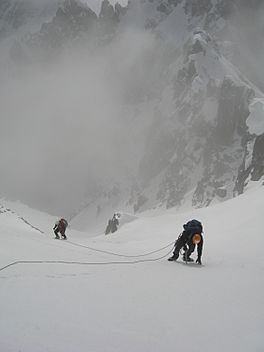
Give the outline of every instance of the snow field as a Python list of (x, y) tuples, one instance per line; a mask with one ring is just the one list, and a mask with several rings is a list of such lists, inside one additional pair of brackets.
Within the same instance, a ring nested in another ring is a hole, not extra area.
[[(262, 225), (263, 189), (260, 185), (249, 190), (243, 195), (229, 201), (207, 208), (181, 213), (170, 210), (153, 217), (148, 213), (125, 225), (117, 232), (108, 236), (89, 237), (84, 233), (68, 230), (69, 241), (57, 241), (45, 230), (53, 226), (53, 218), (46, 216), (29, 209), (20, 209), (20, 215), (27, 216), (37, 224), (40, 217), (45, 234), (36, 231), (17, 218), (15, 214), (5, 213), (0, 214), (0, 267), (16, 260), (59, 260), (89, 262), (130, 262), (138, 258), (118, 257), (76, 246), (70, 243), (80, 244), (106, 251), (127, 255), (140, 255), (163, 247), (175, 240), (185, 222), (194, 217), (204, 222), (205, 242), (202, 266), (168, 262), (167, 257), (157, 261), (133, 264), (80, 265), (46, 264), (19, 264), (0, 271), (0, 306), (1, 310), (0, 331), (0, 351), (42, 352), (99, 351), (115, 352), (128, 351), (186, 351), (190, 352), (211, 351), (245, 351), (261, 352), (264, 348), (263, 332), (264, 296), (262, 248), (263, 238)], [(168, 253), (171, 247), (139, 259), (158, 258)]]

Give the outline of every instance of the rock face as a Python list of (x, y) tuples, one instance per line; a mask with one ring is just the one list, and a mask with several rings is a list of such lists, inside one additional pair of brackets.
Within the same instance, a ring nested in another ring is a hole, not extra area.
[(2, 0), (0, 3), (0, 40), (1, 40), (13, 34), (20, 35), (29, 32), (33, 33), (35, 31), (39, 30), (42, 23), (52, 18), (57, 10), (59, 1), (53, 0), (48, 0), (44, 2), (29, 0)]
[[(165, 115), (160, 103), (158, 116), (154, 121), (146, 143), (145, 153), (140, 163), (139, 176), (142, 191), (138, 191), (138, 199), (145, 199), (135, 208), (143, 210), (156, 205), (163, 205), (167, 207), (180, 206), (189, 201), (195, 207), (207, 206), (214, 200), (224, 200), (244, 191), (245, 187), (249, 181), (259, 180), (264, 176), (263, 169), (263, 135), (255, 136), (248, 132), (247, 120), (250, 114), (250, 106), (256, 93), (252, 85), (222, 56), (219, 44), (209, 35), (211, 24), (217, 19), (228, 19), (236, 9), (239, 4), (235, 2), (218, 2), (215, 8), (212, 1), (194, 1), (178, 2), (173, 5), (184, 4), (185, 14), (191, 18), (205, 16), (202, 23), (205, 29), (195, 30), (183, 44), (180, 58), (177, 56), (177, 63), (181, 62), (172, 79), (175, 110), (171, 115)], [(152, 184), (156, 184), (153, 191)]]
[(103, 0), (101, 6), (101, 10), (99, 16), (99, 31), (97, 35), (100, 37), (100, 41), (107, 42), (112, 39), (114, 35), (121, 16), (125, 14), (125, 8), (124, 8), (119, 4), (117, 3), (114, 8), (114, 6), (112, 6), (108, 0)]
[[(0, 5), (0, 40), (13, 34), (18, 38), (18, 30), (22, 33), (19, 36), (19, 46), (16, 40), (11, 47), (11, 55), (14, 60), (18, 62), (21, 56), (32, 57), (38, 61), (44, 61), (60, 53), (64, 48), (82, 41), (97, 43), (93, 45), (104, 45), (112, 39), (120, 17), (125, 14), (126, 8), (117, 3), (114, 7), (106, 0), (102, 2), (100, 14), (98, 16), (83, 2), (79, 0), (47, 1), (46, 6), (41, 7), (32, 0), (19, 1), (17, 0), (4, 0)], [(25, 31), (20, 30), (25, 27)], [(33, 23), (31, 27), (28, 24)]]
[(264, 152), (263, 154), (264, 148), (264, 134), (262, 135), (257, 137), (255, 141), (253, 152), (252, 162), (251, 166), (252, 170), (252, 175), (251, 177), (253, 181), (258, 181), (264, 174)]
[(42, 25), (41, 30), (30, 38), (25, 44), (39, 58), (44, 59), (60, 51), (64, 47), (85, 36), (91, 37), (97, 23), (97, 16), (89, 7), (77, 0), (66, 0), (58, 9), (52, 20)]
[[(252, 105), (255, 99), (260, 99), (260, 112), (254, 116), (260, 120), (260, 125), (264, 126), (264, 99), (261, 91), (252, 84), (241, 70), (246, 62), (242, 60), (237, 64), (236, 57), (241, 52), (240, 37), (246, 33), (249, 39), (256, 33), (250, 30), (244, 32), (242, 24), (247, 14), (254, 21), (256, 14), (262, 12), (263, 2), (259, 0), (133, 0), (125, 7), (110, 4), (108, 0), (102, 1), (101, 10), (98, 16), (82, 2), (75, 0), (66, 0), (58, 8), (52, 19), (42, 25), (40, 30), (26, 39), (22, 45), (15, 44), (13, 56), (26, 57), (24, 50), (42, 59), (51, 54), (55, 55), (65, 47), (74, 48), (73, 43), (93, 42), (94, 47), (108, 46), (113, 50), (118, 50), (117, 37), (127, 30), (149, 35), (154, 44), (147, 46), (130, 68), (132, 73), (126, 74), (130, 84), (124, 88), (124, 99), (122, 103), (131, 114), (126, 116), (130, 130), (126, 133), (139, 131), (146, 111), (153, 111), (148, 128), (142, 129), (140, 139), (146, 141), (138, 156), (138, 168), (125, 184), (116, 182), (105, 182), (90, 202), (88, 208), (100, 209), (102, 213), (107, 206), (126, 207), (136, 212), (159, 206), (170, 207), (181, 206), (187, 203), (195, 207), (207, 206), (213, 202), (227, 199), (243, 192), (250, 181), (259, 181), (264, 175), (264, 128), (253, 128), (258, 123), (252, 122)], [(0, 5), (0, 19), (14, 28), (19, 28), (24, 20), (18, 6), (15, 13), (10, 12), (10, 1), (3, 0)], [(125, 57), (127, 53), (120, 53), (120, 57)], [(5, 33), (2, 25), (0, 33)], [(7, 13), (11, 14), (8, 22)]]

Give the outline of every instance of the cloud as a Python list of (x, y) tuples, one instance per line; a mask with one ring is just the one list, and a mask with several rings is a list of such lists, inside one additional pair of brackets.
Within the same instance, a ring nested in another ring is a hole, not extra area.
[(135, 63), (140, 63), (145, 51), (152, 47), (152, 36), (135, 32), (125, 34), (111, 45), (92, 52), (81, 46), (75, 48), (73, 52), (68, 51), (54, 62), (44, 66), (33, 65), (8, 73), (0, 88), (0, 117), (1, 121), (0, 142), (1, 155), (0, 159), (1, 187), (0, 193), (15, 197), (32, 205), (59, 215), (64, 212), (68, 214), (79, 205), (87, 195), (91, 195), (96, 187), (101, 184), (107, 185), (108, 179), (112, 182), (126, 178), (129, 173), (136, 170), (135, 158), (131, 157), (133, 141), (126, 137), (130, 135), (130, 122), (123, 114), (123, 108), (127, 98), (127, 92), (136, 90), (145, 79), (142, 75), (135, 77)]

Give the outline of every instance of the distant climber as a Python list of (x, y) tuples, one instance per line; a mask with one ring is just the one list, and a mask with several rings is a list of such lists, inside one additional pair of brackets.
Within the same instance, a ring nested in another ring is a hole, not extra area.
[(111, 232), (113, 233), (117, 231), (119, 224), (119, 219), (118, 221), (119, 217), (119, 214), (114, 214), (112, 221), (112, 223)]
[(105, 232), (105, 235), (109, 235), (107, 234), (111, 233), (111, 231), (112, 219), (109, 219), (108, 222)]
[(62, 218), (56, 222), (53, 228), (55, 236), (56, 239), (60, 239), (59, 232), (61, 236), (61, 239), (67, 239), (65, 232), (66, 232), (66, 228), (68, 227), (68, 222), (64, 219)]
[(202, 237), (203, 228), (201, 222), (194, 219), (183, 225), (184, 230), (176, 241), (175, 243), (175, 247), (173, 252), (173, 256), (168, 259), (170, 261), (176, 261), (179, 256), (181, 248), (184, 250), (183, 257), (184, 262), (191, 262), (195, 261), (189, 256), (194, 252), (196, 244), (197, 246), (197, 259), (195, 263), (202, 264), (201, 260), (203, 247), (203, 235)]
[(113, 218), (108, 221), (108, 224), (105, 231), (105, 235), (110, 234), (108, 233), (113, 233), (117, 231), (119, 225), (119, 221), (120, 215), (119, 213), (115, 213), (113, 217)]

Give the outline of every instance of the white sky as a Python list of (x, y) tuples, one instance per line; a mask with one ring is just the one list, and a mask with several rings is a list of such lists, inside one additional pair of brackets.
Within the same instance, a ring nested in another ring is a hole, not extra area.
[[(102, 0), (82, 0), (86, 2), (91, 9), (97, 13), (100, 11)], [(127, 5), (128, 0), (109, 0), (113, 5), (117, 2), (119, 2), (122, 6)]]
[[(71, 228), (67, 230), (68, 241), (53, 240), (52, 228), (56, 219), (20, 205), (5, 204), (18, 213), (0, 212), (0, 269), (12, 262), (19, 260), (38, 260), (90, 262), (130, 262), (130, 264), (109, 264), (103, 265), (23, 264), (11, 266), (0, 272), (0, 347), (3, 352), (71, 352), (75, 351), (112, 352), (162, 352), (186, 351), (190, 352), (211, 351), (215, 352), (232, 351), (237, 352), (264, 351), (263, 333), (264, 315), (263, 248), (263, 231), (264, 186), (255, 182), (255, 187), (241, 196), (217, 205), (184, 213), (178, 213), (172, 209), (155, 216), (140, 214), (139, 218), (121, 227), (115, 234), (87, 238), (87, 234), (75, 231)], [(204, 266), (167, 261), (172, 244), (182, 229), (182, 224), (193, 217), (203, 221), (205, 235), (203, 262)], [(136, 258), (130, 258), (123, 255), (141, 255), (161, 248), (168, 247), (154, 254)], [(43, 235), (18, 218), (18, 214), (45, 233)], [(95, 251), (81, 245), (118, 254), (124, 257)], [(158, 259), (157, 261), (132, 264), (133, 260)]]

